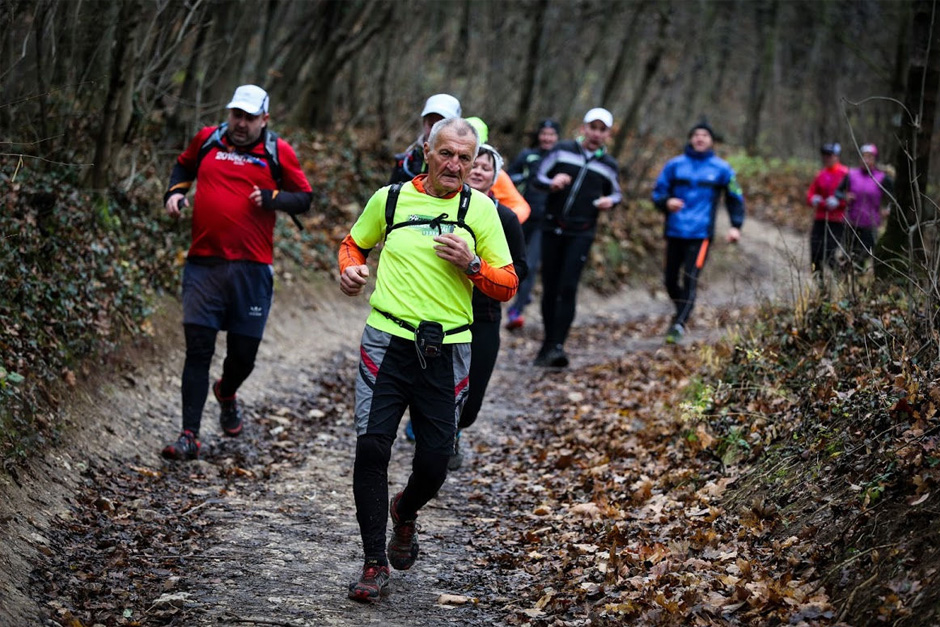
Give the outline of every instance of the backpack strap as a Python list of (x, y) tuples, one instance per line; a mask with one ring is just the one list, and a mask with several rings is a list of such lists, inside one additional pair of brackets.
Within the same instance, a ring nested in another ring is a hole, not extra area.
[(389, 232), (395, 228), (394, 222), (394, 215), (402, 185), (402, 183), (396, 183), (390, 186), (385, 207), (386, 233), (385, 237), (387, 238)]
[(412, 219), (394, 224), (394, 215), (402, 185), (400, 182), (390, 186), (386, 201), (385, 212), (386, 228), (385, 239), (387, 239), (390, 232), (401, 227), (427, 224), (433, 228), (440, 229), (441, 224), (454, 224), (468, 231), (473, 239), (475, 250), (476, 244), (476, 236), (472, 229), (465, 223), (465, 218), (468, 211), (472, 194), (470, 186), (465, 183), (460, 193), (457, 221), (448, 220), (448, 214), (442, 214), (432, 219)]
[(469, 232), (474, 242), (474, 250), (475, 250), (477, 240), (474, 231), (466, 224), (465, 219), (469, 209), (470, 202), (472, 195), (471, 189), (468, 184), (464, 183), (460, 196), (460, 201), (457, 218), (457, 225), (463, 228)]
[(228, 125), (226, 121), (217, 126), (205, 141), (200, 148), (197, 157), (197, 171), (203, 159), (213, 147), (225, 148), (225, 147), (221, 140), (225, 133)]
[(281, 164), (279, 159), (278, 144), (279, 135), (265, 127), (264, 132), (265, 136), (264, 141), (264, 148), (272, 176), (277, 184), (279, 190), (282, 185), (283, 174)]

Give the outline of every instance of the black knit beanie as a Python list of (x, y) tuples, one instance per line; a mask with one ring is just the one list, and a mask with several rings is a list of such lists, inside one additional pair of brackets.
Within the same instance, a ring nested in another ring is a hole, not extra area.
[(544, 119), (537, 124), (536, 133), (544, 128), (551, 128), (555, 130), (560, 136), (561, 132), (561, 128), (559, 123), (552, 119)]
[(712, 127), (708, 123), (708, 122), (703, 120), (694, 125), (690, 130), (688, 136), (690, 139), (696, 130), (703, 129), (707, 131), (711, 136), (714, 141), (716, 136), (714, 131)]

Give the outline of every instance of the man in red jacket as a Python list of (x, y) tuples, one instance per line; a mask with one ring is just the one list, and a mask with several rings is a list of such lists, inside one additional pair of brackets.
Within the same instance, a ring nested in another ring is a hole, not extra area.
[(192, 241), (184, 269), (182, 289), (186, 355), (182, 378), (182, 430), (177, 440), (164, 447), (162, 457), (173, 460), (197, 459), (201, 445), (198, 438), (202, 412), (209, 390), (209, 372), (218, 331), (227, 330), (227, 350), (221, 378), (215, 381), (211, 389), (220, 406), (220, 426), (225, 435), (236, 436), (242, 431), (242, 416), (235, 393), (252, 371), (271, 305), (273, 293), (273, 233), (278, 209), (294, 216), (309, 209), (313, 192), (290, 145), (267, 129), (269, 101), (267, 92), (255, 85), (243, 85), (237, 88), (228, 106), (228, 121), (220, 126), (203, 128), (176, 161), (164, 199), (166, 212), (176, 219), (187, 204), (186, 193), (199, 175), (192, 216)]
[(811, 184), (807, 193), (807, 202), (815, 211), (814, 222), (811, 233), (810, 243), (812, 271), (820, 287), (824, 287), (823, 276), (823, 266), (827, 265), (834, 271), (836, 264), (836, 253), (843, 240), (845, 203), (844, 199), (835, 195), (848, 171), (847, 167), (840, 162), (841, 146), (837, 143), (825, 143), (820, 150), (823, 166)]

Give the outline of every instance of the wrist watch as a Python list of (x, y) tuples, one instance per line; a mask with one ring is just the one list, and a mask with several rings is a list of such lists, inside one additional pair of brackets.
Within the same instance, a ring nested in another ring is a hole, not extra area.
[(478, 255), (474, 255), (472, 259), (468, 264), (464, 272), (468, 275), (474, 275), (480, 272), (482, 265), (482, 261)]

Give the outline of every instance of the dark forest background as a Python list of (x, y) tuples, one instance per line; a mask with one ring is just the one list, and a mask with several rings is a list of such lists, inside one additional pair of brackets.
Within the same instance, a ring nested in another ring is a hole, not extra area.
[(613, 149), (635, 178), (649, 172), (650, 146), (681, 143), (690, 124), (705, 116), (727, 143), (742, 147), (751, 155), (812, 158), (823, 141), (841, 141), (849, 153), (854, 143), (877, 142), (886, 162), (898, 155), (915, 3), (890, 0), (638, 0), (634, 1), (470, 0), (392, 2), (387, 0), (1, 0), (0, 5), (0, 130), (8, 152), (81, 167), (87, 183), (99, 189), (118, 182), (128, 187), (149, 174), (168, 172), (172, 154), (202, 125), (218, 121), (235, 85), (253, 81), (271, 92), (273, 126), (322, 131), (370, 132), (387, 152), (399, 151), (417, 134), (417, 113), (428, 94), (450, 92), (461, 100), (466, 115), (478, 115), (489, 123), (498, 146), (510, 156), (525, 144), (536, 120), (550, 116), (560, 120), (568, 133), (574, 133), (583, 112), (596, 105), (610, 108), (616, 121)]

